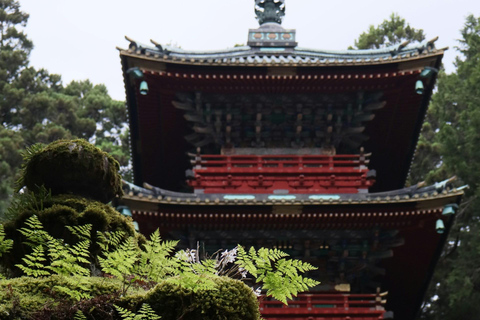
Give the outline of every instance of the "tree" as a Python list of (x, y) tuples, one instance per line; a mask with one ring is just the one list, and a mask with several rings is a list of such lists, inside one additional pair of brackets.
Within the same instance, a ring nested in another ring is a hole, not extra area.
[[(456, 59), (456, 71), (450, 75), (440, 70), (436, 91), (432, 99), (421, 133), (410, 173), (409, 180), (412, 184), (424, 180), (428, 183), (439, 181), (457, 175), (457, 186), (466, 184), (470, 186), (457, 213), (456, 220), (450, 232), (448, 241), (434, 273), (420, 319), (431, 320), (476, 319), (480, 313), (480, 306), (478, 302), (480, 298), (480, 200), (480, 120), (480, 18), (469, 16), (461, 33), (460, 45), (458, 49), (462, 56)], [(371, 26), (369, 31), (361, 34), (355, 45), (358, 49), (379, 48), (387, 44), (397, 44), (407, 40), (420, 41), (424, 39), (423, 30), (417, 30), (409, 26), (404, 20), (392, 13), (392, 16), (377, 27)]]
[(480, 19), (471, 15), (467, 17), (465, 25), (461, 32), (462, 37), (458, 49), (463, 56), (456, 59), (456, 72), (448, 75), (443, 72), (439, 77), (438, 90), (433, 97), (429, 115), (429, 124), (437, 134), (428, 138), (422, 131), (422, 136), (432, 145), (438, 145), (439, 159), (426, 176), (427, 180), (438, 176), (457, 175), (461, 183), (466, 183), (471, 187), (467, 192), (450, 234), (449, 244), (441, 258), (430, 289), (430, 300), (426, 303), (422, 319), (476, 319), (480, 311), (478, 302), (480, 298), (480, 178), (480, 99)]
[(14, 0), (0, 0), (0, 121), (1, 125), (0, 134), (0, 217), (9, 201), (20, 164), (20, 152), (24, 148), (35, 143), (42, 143), (46, 144), (59, 139), (68, 139), (81, 138), (94, 142), (113, 154), (122, 166), (122, 173), (129, 175), (129, 150), (127, 133), (125, 102), (113, 101), (104, 85), (94, 85), (89, 81), (74, 81), (64, 87), (60, 75), (52, 74), (43, 69), (38, 70), (29, 65), (28, 58), (33, 46), (22, 29), (26, 26), (29, 15), (21, 11), (19, 2)]
[[(0, 92), (4, 92), (7, 89), (4, 87), (18, 77), (20, 70), (28, 64), (28, 57), (33, 45), (21, 29), (26, 25), (29, 15), (20, 11), (20, 6), (18, 2), (13, 0), (0, 0)], [(3, 123), (10, 120), (9, 106), (4, 99), (0, 100), (0, 122)], [(4, 95), (0, 94), (0, 98)]]
[(357, 49), (377, 49), (389, 45), (393, 45), (401, 43), (407, 40), (412, 41), (421, 41), (425, 39), (425, 36), (422, 29), (414, 29), (402, 18), (395, 13), (392, 13), (389, 20), (385, 20), (379, 25), (376, 27), (370, 24), (369, 30), (361, 34), (357, 40), (355, 40), (354, 44)]

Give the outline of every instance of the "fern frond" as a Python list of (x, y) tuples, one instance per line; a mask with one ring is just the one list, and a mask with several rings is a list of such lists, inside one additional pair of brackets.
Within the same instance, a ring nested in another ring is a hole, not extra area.
[(76, 236), (81, 240), (90, 240), (91, 238), (91, 234), (92, 224), (84, 224), (86, 225), (72, 226), (66, 226), (66, 227), (72, 234)]
[(139, 252), (140, 250), (134, 237), (129, 237), (113, 252), (104, 251), (103, 253), (104, 257), (98, 257), (99, 262), (103, 272), (114, 276), (122, 280), (123, 284), (123, 290), (124, 294), (130, 284), (137, 278), (135, 272), (135, 266), (139, 258)]
[(124, 308), (114, 305), (117, 311), (120, 315), (123, 320), (156, 320), (161, 319), (150, 306), (149, 304), (145, 303), (144, 303), (137, 314), (134, 313)]
[(89, 277), (81, 276), (75, 276), (71, 277), (64, 277), (68, 284), (65, 286), (60, 286), (58, 285), (53, 288), (55, 292), (68, 296), (71, 299), (77, 301), (90, 299), (93, 297), (90, 293), (92, 290), (90, 285)]
[(116, 305), (114, 305), (117, 311), (124, 320), (134, 320), (138, 319), (134, 313), (126, 309)]
[(112, 248), (115, 248), (119, 246), (124, 239), (125, 237), (125, 232), (123, 231), (103, 232), (97, 231), (97, 236), (98, 242), (97, 240), (98, 245), (102, 248), (103, 251), (108, 251)]
[(168, 276), (176, 275), (177, 274), (176, 270), (178, 266), (178, 262), (170, 257), (179, 241), (162, 241), (158, 229), (153, 233), (151, 234), (150, 239), (144, 244), (143, 249), (140, 253), (138, 265), (136, 268), (136, 273), (148, 281), (153, 281), (158, 282)]
[(248, 253), (240, 246), (238, 246), (238, 259), (235, 263), (249, 272), (252, 276), (256, 278), (256, 283), (262, 283), (263, 289), (267, 289), (267, 294), (286, 304), (288, 299), (291, 299), (300, 292), (306, 291), (310, 288), (319, 284), (319, 282), (302, 276), (299, 274), (309, 271), (317, 269), (310, 264), (299, 260), (291, 259), (287, 260), (288, 254), (277, 249), (260, 248), (257, 252), (253, 247), (249, 249)]
[(86, 316), (84, 315), (82, 311), (78, 310), (77, 310), (74, 316), (74, 320), (87, 320)]
[(44, 263), (46, 260), (44, 251), (44, 247), (41, 245), (37, 245), (39, 246), (33, 248), (32, 254), (25, 255), (25, 257), (21, 259), (25, 264), (20, 264), (14, 265), (21, 269), (27, 276), (38, 277), (51, 275), (44, 265)]
[(28, 218), (24, 223), (28, 226), (18, 229), (19, 232), (26, 237), (27, 241), (23, 243), (31, 247), (35, 247), (39, 245), (45, 245), (49, 238), (50, 238), (47, 232), (43, 230), (43, 226), (42, 224), (36, 215), (32, 215), (32, 216)]
[[(91, 241), (88, 239), (81, 241), (72, 246), (67, 245), (60, 239), (53, 239), (51, 236), (48, 245), (48, 254), (52, 264), (46, 268), (57, 274), (65, 276), (90, 276), (90, 270), (84, 266), (90, 264), (89, 257), (89, 250)], [(77, 226), (80, 228), (75, 228), (74, 230), (88, 231), (91, 227), (87, 225), (87, 227), (81, 226)]]
[(149, 304), (145, 303), (144, 303), (140, 309), (138, 313), (144, 317), (141, 319), (150, 320), (156, 320), (161, 319), (161, 317), (157, 315), (153, 309), (151, 308)]
[(5, 239), (6, 235), (3, 224), (0, 224), (0, 257), (5, 253), (7, 253), (13, 246), (13, 240), (9, 239)]

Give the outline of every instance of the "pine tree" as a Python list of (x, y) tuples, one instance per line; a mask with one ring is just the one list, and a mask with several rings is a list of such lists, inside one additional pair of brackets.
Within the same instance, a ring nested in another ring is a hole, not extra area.
[(370, 24), (369, 30), (361, 34), (357, 40), (355, 40), (354, 44), (357, 49), (376, 49), (390, 45), (400, 44), (405, 41), (421, 41), (425, 39), (425, 36), (422, 29), (414, 29), (402, 18), (395, 13), (392, 13), (388, 20), (384, 20), (381, 24), (376, 27)]
[(467, 191), (450, 234), (449, 244), (439, 262), (429, 293), (430, 299), (426, 302), (422, 318), (435, 320), (476, 319), (480, 311), (479, 301), (480, 297), (480, 203), (479, 199), (480, 191), (480, 80), (480, 19), (471, 15), (467, 17), (465, 25), (461, 32), (460, 46), (456, 49), (463, 55), (456, 60), (456, 71), (451, 74), (441, 74), (438, 84), (438, 92), (434, 95), (429, 117), (433, 124), (432, 128), (437, 134), (424, 140), (438, 146), (439, 161), (428, 174), (426, 178), (442, 176), (457, 175), (461, 183), (466, 183), (471, 187)]

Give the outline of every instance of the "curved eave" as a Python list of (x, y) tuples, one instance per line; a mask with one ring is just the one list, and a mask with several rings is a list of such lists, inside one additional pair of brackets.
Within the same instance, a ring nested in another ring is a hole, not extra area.
[(379, 65), (402, 61), (410, 61), (428, 57), (442, 55), (447, 48), (437, 49), (432, 45), (434, 40), (407, 47), (401, 45), (393, 46), (382, 49), (330, 51), (301, 48), (290, 49), (286, 48), (255, 48), (245, 47), (235, 48), (219, 51), (189, 51), (170, 47), (162, 48), (159, 44), (155, 47), (141, 45), (129, 39), (131, 43), (128, 49), (117, 48), (122, 56), (157, 62), (197, 66), (255, 66), (260, 67), (276, 65), (283, 66), (345, 66), (368, 65)]
[[(131, 192), (127, 194), (122, 198), (121, 202), (135, 202), (156, 205), (161, 204), (166, 205), (199, 206), (229, 206), (233, 205), (250, 206), (299, 206), (336, 206), (340, 205), (345, 206), (377, 205), (394, 204), (413, 205), (418, 208), (422, 209), (427, 208), (434, 202), (446, 204), (454, 202), (457, 203), (464, 194), (463, 190), (452, 189), (448, 191), (418, 194), (412, 196), (404, 195), (385, 196), (372, 194), (357, 194), (353, 195), (341, 194), (337, 200), (331, 195), (326, 195), (326, 199), (284, 199), (274, 200), (264, 199), (269, 195), (256, 195), (254, 199), (225, 199), (223, 194), (215, 194), (192, 196), (188, 198), (177, 196), (155, 196), (151, 194), (147, 194)], [(294, 195), (307, 197), (312, 195)]]

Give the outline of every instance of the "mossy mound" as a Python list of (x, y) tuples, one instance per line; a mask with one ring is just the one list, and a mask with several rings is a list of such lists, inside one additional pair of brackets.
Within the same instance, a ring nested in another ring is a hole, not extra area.
[[(70, 195), (55, 195), (42, 200), (42, 205), (37, 204), (36, 206), (27, 203), (23, 206), (18, 206), (14, 219), (4, 224), (7, 238), (14, 240), (14, 248), (7, 254), (2, 257), (2, 264), (11, 270), (15, 270), (14, 265), (20, 263), (24, 254), (29, 252), (31, 249), (21, 243), (25, 241), (18, 229), (25, 227), (25, 221), (33, 215), (38, 217), (44, 228), (52, 237), (59, 239), (63, 239), (68, 243), (75, 243), (79, 240), (72, 235), (65, 226), (75, 226), (79, 225), (92, 224), (92, 239), (95, 244), (96, 240), (97, 231), (121, 231), (125, 232), (125, 236), (136, 236), (140, 244), (145, 241), (145, 237), (135, 231), (131, 218), (123, 216), (111, 206), (100, 202), (91, 200), (80, 196)], [(93, 245), (91, 251), (92, 256), (97, 256), (101, 250), (97, 245)]]
[[(145, 302), (164, 320), (176, 320), (180, 319), (187, 320), (261, 320), (258, 308), (258, 301), (251, 289), (239, 281), (224, 277), (211, 278), (217, 283), (218, 288), (214, 290), (200, 290), (196, 292), (182, 288), (167, 281), (163, 282), (147, 293), (141, 288), (133, 286), (125, 295), (121, 296), (122, 283), (118, 279), (112, 278), (87, 277), (81, 278), (67, 278), (55, 275), (49, 277), (39, 278), (23, 277), (6, 280), (0, 280), (0, 319), (55, 319), (60, 320), (73, 319), (76, 312), (80, 310), (87, 319), (119, 320), (123, 318), (115, 310), (114, 304), (136, 312)], [(89, 292), (92, 298), (79, 301), (75, 301), (56, 288), (60, 287)]]
[[(240, 281), (225, 277), (213, 277), (212, 279), (218, 287), (214, 290), (200, 290), (196, 292), (165, 281), (159, 284), (136, 302), (138, 308), (144, 303), (148, 303), (156, 313), (162, 317), (161, 320), (178, 320), (183, 313), (182, 320), (260, 320), (259, 306), (257, 298), (249, 287)], [(131, 298), (133, 303), (135, 299)]]
[(29, 149), (26, 154), (21, 177), (18, 183), (18, 188), (25, 186), (31, 191), (36, 192), (42, 186), (50, 190), (54, 195), (67, 193), (79, 195), (106, 203), (112, 200), (115, 196), (123, 194), (121, 177), (118, 173), (119, 163), (111, 156), (84, 140), (59, 140), (44, 147), (34, 147)]
[[(49, 277), (39, 278), (23, 277), (6, 280), (0, 280), (0, 319), (36, 319), (40, 320), (47, 319), (73, 319), (76, 311), (79, 310), (88, 315), (88, 319), (117, 319), (115, 310), (113, 304), (120, 300), (119, 293), (122, 287), (122, 283), (118, 279), (94, 277), (84, 278), (68, 278), (54, 275)], [(58, 290), (58, 286), (75, 290), (81, 290), (90, 294), (93, 298), (80, 301), (72, 301), (72, 299)], [(129, 293), (142, 293), (143, 289), (139, 289)]]

